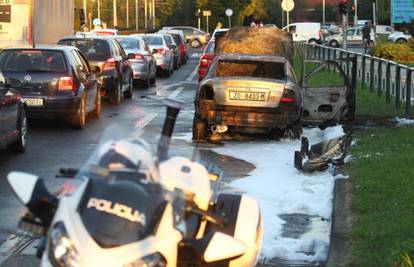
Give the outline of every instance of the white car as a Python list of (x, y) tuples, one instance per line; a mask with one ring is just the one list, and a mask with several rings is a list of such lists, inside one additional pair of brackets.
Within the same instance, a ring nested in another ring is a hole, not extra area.
[[(347, 44), (350, 45), (363, 45), (362, 30), (362, 28), (349, 28), (346, 33), (347, 39)], [(343, 41), (343, 36), (342, 32), (337, 34), (331, 35), (326, 38), (325, 41), (326, 44), (331, 47), (339, 47), (342, 45)], [(374, 41), (375, 43), (375, 33), (371, 29), (370, 39)]]
[(395, 32), (389, 35), (388, 37), (388, 41), (396, 43), (406, 43), (413, 38), (412, 37), (410, 34), (399, 31), (395, 31)]
[(312, 44), (321, 43), (322, 39), (322, 36), (321, 23), (307, 22), (304, 22), (300, 23), (296, 23), (290, 24), (282, 29), (283, 30), (288, 31), (292, 34), (293, 38), (293, 41), (306, 42)]

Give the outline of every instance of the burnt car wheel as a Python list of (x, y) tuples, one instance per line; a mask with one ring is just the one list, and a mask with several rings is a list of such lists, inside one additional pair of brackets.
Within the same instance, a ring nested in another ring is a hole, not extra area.
[(302, 134), (302, 121), (300, 117), (299, 119), (292, 124), (288, 125), (287, 129), (286, 130), (286, 136), (290, 139), (294, 140), (295, 139), (300, 139), (300, 138)]
[(196, 113), (195, 112), (193, 123), (193, 141), (199, 142), (201, 141), (205, 141), (207, 138), (207, 123)]
[(129, 84), (128, 88), (123, 94), (124, 98), (129, 99), (131, 99), (133, 94), (132, 89), (133, 91), (133, 80), (131, 77), (129, 80)]
[(86, 123), (86, 94), (84, 93), (80, 101), (78, 109), (75, 115), (73, 116), (72, 121), (72, 125), (77, 129), (82, 129), (85, 127)]
[(100, 118), (102, 110), (102, 99), (101, 94), (99, 89), (96, 96), (95, 104), (95, 108), (92, 113), (93, 117), (96, 118)]
[(121, 82), (118, 81), (116, 90), (112, 94), (110, 98), (110, 100), (111, 104), (118, 105), (120, 105), (121, 101), (122, 86)]
[(22, 109), (21, 112), (20, 118), (18, 124), (19, 137), (17, 141), (11, 145), (12, 150), (17, 151), (15, 152), (23, 153), (26, 151), (27, 147), (27, 139), (28, 129), (27, 118), (24, 109)]

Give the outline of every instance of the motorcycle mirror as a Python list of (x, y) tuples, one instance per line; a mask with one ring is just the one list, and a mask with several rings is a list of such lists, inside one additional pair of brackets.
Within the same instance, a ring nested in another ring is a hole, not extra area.
[(166, 159), (168, 152), (170, 141), (178, 114), (184, 105), (184, 103), (175, 99), (166, 98), (164, 102), (167, 107), (167, 112), (165, 120), (163, 127), (162, 135), (158, 145), (157, 155), (159, 160), (161, 161), (165, 159)]
[(43, 180), (38, 177), (38, 176), (22, 172), (12, 172), (7, 175), (7, 180), (10, 186), (16, 195), (19, 199), (29, 210), (32, 214), (40, 219), (46, 226), (50, 225), (54, 215), (57, 205), (58, 200), (57, 197), (48, 192)]

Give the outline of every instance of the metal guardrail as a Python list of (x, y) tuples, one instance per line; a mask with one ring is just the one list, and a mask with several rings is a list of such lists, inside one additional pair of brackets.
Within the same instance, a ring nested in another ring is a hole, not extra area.
[[(395, 100), (395, 109), (400, 110), (403, 104), (405, 109), (404, 118), (412, 118), (412, 105), (414, 102), (414, 86), (412, 77), (414, 68), (392, 61), (365, 54), (353, 52), (347, 50), (320, 45), (313, 45), (301, 42), (294, 42), (294, 53), (299, 56), (301, 60), (308, 59), (335, 60), (335, 59), (346, 58), (353, 56), (357, 57), (357, 80), (360, 84), (362, 89), (367, 89), (371, 92), (376, 92), (380, 97), (385, 96), (385, 102), (390, 103), (393, 97)], [(350, 76), (350, 63), (346, 63), (344, 69)]]

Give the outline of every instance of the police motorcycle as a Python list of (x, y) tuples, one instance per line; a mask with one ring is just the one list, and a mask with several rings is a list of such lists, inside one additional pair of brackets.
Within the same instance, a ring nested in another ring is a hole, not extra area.
[(97, 150), (81, 170), (61, 169), (61, 176), (68, 178), (72, 176), (80, 181), (75, 190), (67, 190), (58, 196), (49, 192), (46, 187), (43, 179), (31, 174), (19, 172), (11, 172), (6, 179), (19, 199), (27, 207), (28, 211), (21, 220), (19, 226), (23, 230), (38, 234), (43, 240), (38, 250), (38, 255), (41, 259), (41, 266), (68, 267), (121, 267), (230, 266), (234, 267), (253, 266), (257, 263), (261, 247), (263, 231), (263, 222), (257, 201), (244, 195), (218, 194), (217, 185), (220, 181), (220, 173), (213, 166), (201, 164), (191, 159), (178, 156), (167, 158), (168, 149), (176, 118), (180, 109), (180, 102), (168, 100), (166, 118), (156, 157), (152, 154), (148, 145), (142, 140), (113, 140), (99, 145)]

